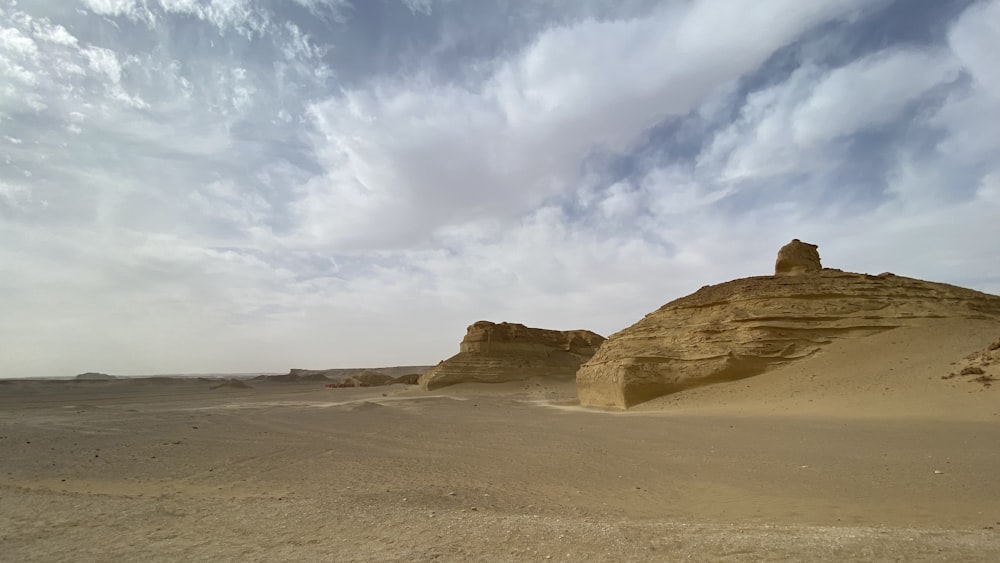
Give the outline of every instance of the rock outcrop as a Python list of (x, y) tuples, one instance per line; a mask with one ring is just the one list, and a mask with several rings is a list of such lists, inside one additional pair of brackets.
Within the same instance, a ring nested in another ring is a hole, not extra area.
[(779, 250), (775, 266), (775, 275), (798, 275), (822, 270), (820, 258), (817, 245), (802, 242), (798, 239), (794, 239)]
[(885, 274), (875, 276), (830, 269), (812, 270), (819, 263), (818, 252), (814, 261), (807, 249), (793, 241), (791, 252), (783, 248), (776, 269), (786, 275), (745, 278), (703, 288), (689, 296), (672, 301), (625, 330), (612, 335), (577, 373), (578, 396), (582, 405), (624, 409), (656, 397), (699, 386), (742, 379), (810, 355), (836, 339), (861, 337), (934, 318), (1000, 319), (1000, 297), (950, 285)]
[(586, 330), (560, 331), (526, 327), (522, 324), (479, 321), (468, 327), (458, 354), (442, 362), (421, 376), (419, 382), (427, 390), (464, 382), (482, 382), (493, 383), (522, 380), (537, 376), (572, 380), (579, 366), (593, 355), (597, 348), (604, 340), (602, 336)]
[(1000, 380), (1000, 338), (998, 338), (985, 349), (969, 355), (959, 362), (956, 370), (942, 377), (942, 379), (949, 379), (959, 376), (964, 377), (969, 375), (969, 381), (980, 383), (987, 387), (991, 387), (993, 383)]
[(366, 370), (359, 373), (344, 378), (335, 383), (330, 383), (326, 384), (325, 388), (370, 387), (388, 385), (395, 382), (394, 378), (378, 371)]
[(412, 373), (410, 374), (400, 375), (392, 380), (391, 384), (415, 385), (419, 383), (420, 373)]

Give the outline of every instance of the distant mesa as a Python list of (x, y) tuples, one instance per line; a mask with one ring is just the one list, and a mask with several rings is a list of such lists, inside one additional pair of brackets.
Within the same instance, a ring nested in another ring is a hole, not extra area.
[(95, 372), (87, 372), (76, 375), (74, 379), (78, 380), (91, 381), (106, 381), (119, 379), (115, 376), (103, 373)]
[(460, 350), (458, 354), (442, 362), (422, 375), (419, 380), (420, 385), (428, 390), (459, 383), (472, 382), (494, 383), (523, 380), (533, 377), (546, 377), (567, 380), (572, 380), (579, 366), (591, 357), (604, 340), (602, 336), (587, 330), (560, 331), (526, 327), (522, 324), (502, 322), (479, 321), (467, 327), (467, 332), (460, 344)]
[[(345, 382), (347, 378), (362, 376), (361, 380), (354, 381), (365, 381), (367, 386), (371, 385), (374, 380), (374, 375), (363, 375), (369, 372), (379, 374), (389, 378), (388, 383), (380, 383), (380, 385), (392, 383), (394, 379), (405, 376), (414, 377), (427, 370), (432, 366), (393, 366), (395, 367), (371, 368), (336, 368), (320, 370), (293, 368), (287, 374), (273, 375), (262, 375), (255, 377), (252, 381), (271, 383), (312, 383), (319, 382), (324, 383), (331, 382), (338, 383)], [(347, 381), (344, 385), (336, 385), (333, 387), (349, 387), (356, 386)]]
[(936, 318), (1000, 319), (1000, 297), (968, 289), (889, 274), (875, 276), (821, 268), (817, 246), (794, 240), (779, 251), (774, 276), (751, 277), (705, 287), (690, 295), (668, 303), (633, 325), (609, 337), (590, 360), (579, 369), (576, 380), (581, 405), (623, 409), (661, 396), (700, 386), (743, 379), (811, 355), (833, 340), (863, 337)]

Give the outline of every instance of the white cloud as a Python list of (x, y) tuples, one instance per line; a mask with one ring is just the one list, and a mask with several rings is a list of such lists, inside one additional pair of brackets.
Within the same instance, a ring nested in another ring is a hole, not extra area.
[(956, 24), (952, 26), (949, 36), (949, 43), (953, 52), (963, 64), (973, 78), (983, 89), (994, 97), (1000, 100), (1000, 69), (996, 63), (996, 54), (1000, 48), (1000, 2), (994, 0), (975, 4), (962, 14)]
[[(812, 3), (792, 9), (781, 2), (753, 8), (706, 1), (688, 9), (666, 8), (639, 19), (601, 21), (589, 19), (542, 31), (528, 49), (495, 63), (494, 73), (482, 83), (470, 85), (440, 85), (421, 75), (379, 80), (313, 106), (312, 113), (321, 135), (317, 148), (328, 171), (327, 179), (310, 183), (301, 204), (305, 235), (317, 242), (340, 248), (356, 244), (393, 246), (427, 238), (435, 228), (471, 220), (485, 214), (513, 217), (574, 188), (581, 161), (593, 150), (622, 150), (648, 128), (669, 115), (683, 114), (764, 61), (775, 49), (822, 20), (853, 14), (862, 3)], [(755, 19), (768, 20), (769, 26), (753, 27)]]
[(106, 76), (113, 83), (117, 84), (121, 82), (122, 67), (115, 52), (109, 49), (98, 47), (91, 47), (83, 51), (88, 60), (89, 66), (93, 71), (98, 72)]
[(342, 21), (345, 17), (345, 12), (349, 12), (353, 8), (350, 0), (291, 0), (296, 3), (309, 9), (313, 14), (322, 15), (331, 15), (335, 21)]
[[(16, 28), (8, 28), (0, 27), (0, 75), (24, 85), (32, 86), (38, 82), (37, 75), (26, 67), (37, 63), (38, 55), (38, 49), (33, 39)], [(13, 89), (13, 84), (6, 87), (0, 86), (0, 91), (8, 97), (15, 97), (17, 93)]]
[(419, 14), (430, 15), (432, 12), (433, 4), (432, 0), (401, 0), (404, 5), (414, 14), (421, 13)]
[(11, 184), (0, 180), (0, 216), (2, 216), (5, 212), (24, 208), (30, 204), (32, 194), (30, 189), (26, 186), (22, 184)]
[(87, 6), (91, 11), (98, 14), (115, 16), (126, 15), (133, 18), (142, 4), (137, 0), (82, 0), (83, 4)]
[(38, 49), (33, 39), (18, 29), (14, 28), (2, 28), (0, 31), (0, 49), (9, 56), (25, 59), (34, 60), (38, 58)]
[(958, 77), (959, 67), (947, 53), (915, 49), (902, 49), (880, 52), (830, 72), (815, 86), (807, 99), (794, 109), (790, 119), (792, 138), (794, 142), (805, 145), (828, 141), (893, 121), (909, 103), (920, 98), (934, 87), (954, 81)]
[[(82, 0), (93, 13), (108, 16), (125, 17), (135, 21), (141, 21), (154, 28), (164, 16), (175, 14), (191, 16), (208, 23), (223, 31), (233, 30), (247, 37), (266, 35), (270, 23), (268, 15), (260, 3), (251, 0)], [(314, 9), (323, 6), (338, 7), (342, 2), (325, 2), (321, 0), (295, 0), (300, 4)]]
[(715, 137), (713, 148), (703, 158), (703, 166), (716, 166), (724, 162), (723, 178), (729, 181), (753, 179), (824, 167), (823, 161), (831, 162), (829, 150), (837, 150), (830, 142), (893, 122), (911, 104), (919, 100), (934, 88), (950, 83), (958, 78), (959, 66), (946, 52), (918, 49), (890, 49), (870, 55), (830, 71), (816, 66), (804, 65), (795, 71), (788, 80), (752, 94), (743, 108), (739, 120)]
[(60, 45), (69, 46), (76, 46), (78, 43), (78, 39), (67, 31), (62, 25), (53, 25), (46, 21), (39, 21), (34, 24), (34, 36), (40, 40)]

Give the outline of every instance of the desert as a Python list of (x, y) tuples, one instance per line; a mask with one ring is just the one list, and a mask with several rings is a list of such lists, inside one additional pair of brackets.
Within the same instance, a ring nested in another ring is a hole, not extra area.
[(1000, 561), (1000, 0), (0, 0), (0, 563), (251, 561), (730, 561)]
[[(721, 284), (675, 302), (695, 306), (713, 328), (706, 340), (687, 307), (669, 304), (609, 339), (581, 331), (558, 332), (482, 321), (469, 326), (458, 356), (438, 365), (362, 370), (291, 370), (289, 374), (217, 378), (122, 378), (89, 372), (69, 381), (0, 380), (0, 561), (187, 560), (403, 561), (906, 560), (992, 561), (1000, 558), (1000, 397), (992, 384), (1000, 362), (1000, 297), (919, 280), (845, 273), (816, 266), (789, 270), (779, 257), (775, 275)], [(667, 391), (634, 404), (587, 404), (588, 371), (621, 356), (623, 347), (644, 360), (643, 378), (668, 378)], [(755, 363), (751, 372), (719, 371), (716, 350), (723, 346), (775, 360)], [(709, 382), (696, 378), (699, 369), (676, 370), (677, 348), (698, 361)], [(639, 345), (660, 350), (655, 362)], [(429, 383), (446, 371), (447, 386)], [(421, 385), (409, 373), (422, 368)], [(567, 379), (567, 364), (580, 370)]]

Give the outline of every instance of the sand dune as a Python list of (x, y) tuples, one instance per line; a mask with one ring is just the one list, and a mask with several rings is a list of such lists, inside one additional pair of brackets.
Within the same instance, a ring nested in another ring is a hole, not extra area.
[(912, 416), (926, 418), (976, 420), (1000, 422), (1000, 394), (969, 376), (947, 378), (970, 354), (983, 350), (1000, 335), (1000, 325), (991, 321), (956, 319), (930, 319), (917, 326), (902, 327), (865, 338), (838, 340), (811, 357), (757, 376), (734, 382), (701, 387), (653, 400), (633, 408), (644, 411), (660, 410), (760, 414), (818, 414), (841, 417), (889, 417)]

